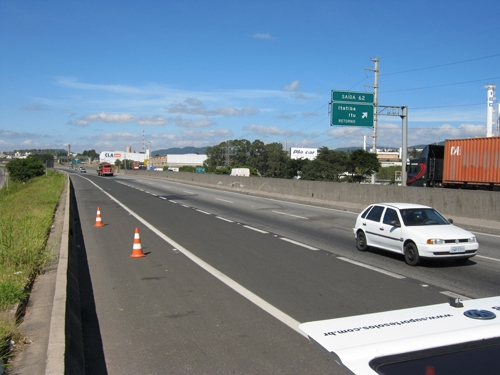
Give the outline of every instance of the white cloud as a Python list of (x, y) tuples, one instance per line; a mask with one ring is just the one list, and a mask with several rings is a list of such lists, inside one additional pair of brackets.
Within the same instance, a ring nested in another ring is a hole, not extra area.
[(256, 134), (263, 135), (289, 135), (296, 134), (296, 133), (290, 130), (282, 130), (274, 126), (261, 126), (255, 125), (251, 124), (253, 125), (245, 126), (244, 129)]
[(209, 127), (210, 126), (214, 124), (213, 122), (207, 120), (193, 121), (189, 121), (181, 119), (177, 119), (176, 121), (176, 125), (180, 127), (193, 128)]
[(158, 115), (157, 115), (149, 117), (150, 116), (141, 116), (138, 120), (138, 125), (145, 126), (162, 126), (167, 124), (168, 120)]
[(23, 110), (32, 111), (40, 111), (46, 109), (43, 106), (39, 105), (30, 105), (26, 106), (20, 108)]
[(271, 33), (255, 33), (251, 36), (254, 38), (259, 39), (277, 39), (269, 34)]
[(296, 80), (294, 81), (288, 85), (284, 86), (283, 91), (296, 91), (298, 88), (299, 82), (300, 81)]
[(259, 113), (259, 109), (250, 107), (244, 107), (240, 109), (228, 106), (214, 109), (207, 109), (202, 103), (202, 102), (196, 99), (191, 98), (184, 101), (184, 103), (178, 103), (171, 106), (166, 109), (167, 113), (172, 113), (190, 115), (195, 115), (215, 117), (216, 116), (228, 116), (232, 117), (234, 116), (253, 115)]

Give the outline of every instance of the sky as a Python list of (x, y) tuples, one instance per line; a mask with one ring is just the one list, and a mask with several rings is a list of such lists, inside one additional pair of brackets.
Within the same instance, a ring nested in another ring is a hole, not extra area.
[[(385, 106), (406, 106), (408, 110), (408, 145), (432, 143), (446, 139), (486, 136), (487, 85), (495, 84), (500, 91), (500, 6), (497, 0), (353, 0), (347, 1), (327, 0), (176, 0), (106, 1), (0, 0), (0, 152), (28, 149), (68, 149), (69, 144), (72, 152), (94, 151), (124, 151), (128, 147), (137, 152), (175, 147), (204, 147), (235, 139), (259, 140), (265, 143), (280, 142), (286, 150), (292, 147), (319, 148), (363, 147), (365, 138), (368, 150), (373, 143), (373, 127), (331, 126), (329, 111), (332, 90), (374, 93), (374, 58), (379, 59), (378, 92), (379, 111)], [(376, 147), (402, 147), (402, 119), (398, 116), (386, 116), (386, 110), (378, 115)], [(495, 123), (494, 136), (499, 134)]]

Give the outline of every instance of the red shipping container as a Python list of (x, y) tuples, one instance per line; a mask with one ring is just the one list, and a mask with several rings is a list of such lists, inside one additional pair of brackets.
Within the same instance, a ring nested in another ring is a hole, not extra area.
[(445, 141), (444, 167), (443, 174), (443, 185), (461, 185), (465, 184), (474, 185), (492, 185), (500, 186), (500, 137), (483, 137), (485, 138), (454, 139)]

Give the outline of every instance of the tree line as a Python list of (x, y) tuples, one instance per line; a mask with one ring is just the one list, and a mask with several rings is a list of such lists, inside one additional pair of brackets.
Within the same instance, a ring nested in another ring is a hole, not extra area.
[(326, 147), (322, 147), (318, 149), (317, 157), (313, 160), (305, 159), (292, 159), (281, 143), (273, 143), (265, 144), (258, 139), (253, 142), (243, 139), (222, 142), (218, 145), (207, 148), (207, 160), (203, 163), (207, 173), (229, 174), (232, 168), (240, 168), (245, 167), (250, 169), (251, 175), (274, 178), (299, 178), (307, 180), (326, 181), (360, 181), (366, 177), (380, 170), (381, 166), (376, 154), (370, 153), (362, 149), (347, 152), (331, 150)]

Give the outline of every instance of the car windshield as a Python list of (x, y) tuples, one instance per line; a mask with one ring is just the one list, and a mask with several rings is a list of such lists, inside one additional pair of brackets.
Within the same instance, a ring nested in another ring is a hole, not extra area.
[(406, 226), (413, 226), (436, 225), (450, 225), (449, 221), (443, 217), (440, 213), (435, 210), (431, 208), (413, 208), (411, 209), (404, 209), (400, 210), (403, 221)]

